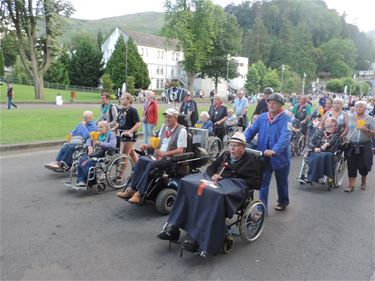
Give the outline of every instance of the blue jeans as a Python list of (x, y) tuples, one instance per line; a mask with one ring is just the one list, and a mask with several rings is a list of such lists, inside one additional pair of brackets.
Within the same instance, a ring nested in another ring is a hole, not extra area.
[(8, 110), (11, 109), (11, 105), (12, 106), (16, 108), (17, 108), (17, 105), (12, 102), (12, 97), (8, 97)]
[(95, 161), (89, 158), (90, 157), (86, 155), (81, 158), (80, 161), (77, 171), (77, 183), (82, 182), (86, 183), (87, 181), (89, 170), (95, 163)]
[(153, 124), (142, 122), (143, 131), (144, 135), (144, 142), (147, 146), (149, 144), (149, 140), (153, 135), (153, 130), (155, 126), (154, 124)]
[(73, 157), (72, 157), (75, 150), (76, 144), (64, 144), (62, 148), (60, 150), (56, 158), (56, 161), (62, 161), (66, 163), (67, 165), (71, 166), (73, 162)]
[(268, 203), (269, 186), (271, 181), (272, 173), (275, 172), (275, 176), (277, 185), (278, 200), (278, 204), (287, 206), (289, 205), (288, 186), (288, 177), (290, 169), (290, 161), (287, 165), (279, 169), (273, 170), (270, 163), (266, 163), (262, 178), (262, 181), (259, 193), (259, 198), (267, 207)]

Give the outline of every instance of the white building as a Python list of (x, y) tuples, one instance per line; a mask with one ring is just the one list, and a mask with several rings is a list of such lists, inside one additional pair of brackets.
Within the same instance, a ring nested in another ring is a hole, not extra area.
[[(181, 62), (183, 59), (183, 52), (179, 50), (175, 40), (171, 40), (166, 38), (154, 35), (137, 32), (129, 31), (126, 32), (117, 27), (108, 37), (104, 42), (101, 47), (105, 64), (107, 63), (115, 47), (116, 42), (121, 35), (126, 42), (130, 36), (133, 39), (137, 47), (139, 54), (142, 56), (143, 60), (147, 65), (151, 83), (148, 89), (163, 89), (167, 80), (177, 79), (181, 81), (186, 81), (186, 75), (182, 67)], [(124, 75), (124, 82), (125, 80), (125, 73)]]
[[(218, 86), (218, 94), (224, 97), (227, 93), (229, 87), (230, 90), (238, 90), (244, 88), (247, 76), (248, 66), (248, 58), (244, 57), (231, 57), (231, 60), (234, 60), (238, 66), (237, 70), (239, 74), (239, 76), (229, 81), (229, 83), (224, 79), (220, 79)], [(196, 78), (194, 84), (194, 90), (202, 90), (207, 96), (210, 91), (215, 88), (215, 83), (213, 79), (207, 78), (206, 79)]]
[[(186, 85), (187, 83), (187, 77), (182, 65), (184, 54), (178, 47), (177, 41), (154, 35), (130, 31), (124, 31), (117, 26), (104, 42), (101, 47), (105, 64), (107, 63), (115, 47), (117, 40), (121, 35), (126, 42), (130, 36), (133, 39), (137, 47), (139, 53), (147, 65), (151, 83), (148, 89), (163, 89), (166, 82), (171, 80), (176, 79)], [(243, 88), (245, 83), (248, 66), (248, 59), (243, 57), (232, 57), (238, 64), (238, 71), (241, 76), (229, 81), (229, 85), (225, 80), (220, 80), (218, 87), (219, 94), (226, 95), (229, 86), (231, 89), (236, 90)], [(202, 90), (207, 96), (215, 87), (213, 79), (203, 79), (195, 78), (194, 91)], [(125, 73), (124, 80), (125, 82)]]

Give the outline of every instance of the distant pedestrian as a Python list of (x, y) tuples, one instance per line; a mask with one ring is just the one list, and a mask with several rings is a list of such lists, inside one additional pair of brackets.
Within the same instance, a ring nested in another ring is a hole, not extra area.
[(244, 132), (247, 127), (247, 112), (249, 104), (248, 105), (248, 100), (244, 95), (244, 94), (243, 90), (240, 90), (237, 92), (237, 96), (234, 100), (234, 111), (235, 115), (239, 118), (239, 126), (241, 126)]
[(10, 85), (12, 84), (7, 84), (7, 89), (8, 105), (8, 110), (10, 110), (12, 105), (14, 107), (17, 109), (18, 108), (16, 104), (12, 102), (12, 100), (14, 97), (14, 90), (12, 86)]
[(188, 92), (185, 96), (179, 110), (179, 112), (186, 115), (189, 119), (188, 119), (190, 122), (189, 126), (195, 127), (194, 126), (198, 119), (198, 110), (196, 102), (192, 99), (190, 92)]
[(156, 101), (154, 92), (147, 90), (149, 91), (145, 91), (145, 97), (146, 99), (144, 104), (144, 108), (142, 121), (142, 125), (144, 136), (144, 142), (147, 146), (149, 144), (149, 140), (153, 135), (153, 130), (156, 125), (157, 125), (158, 117), (158, 106)]
[(268, 96), (274, 93), (274, 90), (270, 87), (266, 87), (263, 92), (263, 98), (260, 100), (259, 101), (253, 114), (253, 118), (254, 116), (255, 115), (259, 115), (263, 113), (268, 111), (267, 100)]
[(63, 105), (63, 99), (60, 93), (58, 93), (55, 100), (56, 100), (56, 105), (61, 106), (59, 105)]

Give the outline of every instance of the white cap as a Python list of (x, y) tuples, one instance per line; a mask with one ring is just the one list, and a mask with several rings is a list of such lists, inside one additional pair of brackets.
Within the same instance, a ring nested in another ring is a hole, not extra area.
[(172, 108), (170, 108), (166, 110), (163, 114), (163, 115), (178, 116), (179, 114), (179, 113), (176, 109)]

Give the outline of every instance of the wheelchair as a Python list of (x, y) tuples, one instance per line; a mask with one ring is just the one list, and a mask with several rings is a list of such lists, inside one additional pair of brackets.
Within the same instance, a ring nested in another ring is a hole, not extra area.
[(223, 145), (228, 147), (229, 141), (236, 132), (242, 132), (242, 128), (240, 126), (236, 125), (232, 126), (226, 126), (225, 129), (225, 134), (223, 138)]
[[(322, 179), (321, 183), (328, 185), (329, 192), (333, 188), (337, 188), (341, 186), (345, 176), (346, 166), (346, 155), (345, 155), (347, 148), (347, 143), (345, 143), (336, 151), (332, 153), (334, 154), (333, 161), (334, 169), (333, 179), (326, 176)], [(303, 157), (301, 166), (298, 178), (297, 178), (302, 185), (306, 183), (305, 179), (306, 179), (309, 171), (309, 167), (308, 158), (312, 151), (308, 151)]]
[[(264, 203), (259, 200), (254, 200), (254, 190), (259, 188), (259, 186), (251, 186), (247, 192), (246, 199), (232, 216), (225, 219), (225, 232), (222, 251), (226, 254), (228, 254), (233, 250), (236, 238), (234, 237), (239, 236), (242, 241), (246, 243), (251, 243), (258, 239), (263, 231), (265, 225), (266, 215), (266, 207)], [(252, 154), (255, 156), (261, 167), (263, 166), (262, 152), (255, 150), (246, 148), (246, 153)], [(193, 254), (203, 257), (207, 257), (207, 252), (199, 251)], [(175, 242), (169, 241), (169, 250), (171, 247), (172, 243), (180, 244), (180, 242)], [(184, 249), (181, 246), (180, 253), (180, 257), (182, 257)], [(163, 226), (166, 227), (167, 223)]]
[(292, 124), (292, 129), (291, 148), (292, 156), (296, 155), (298, 156), (302, 155), (305, 148), (306, 142), (306, 138), (304, 134), (302, 132), (302, 125), (299, 119), (293, 119)]
[[(108, 185), (113, 189), (123, 188), (126, 183), (126, 179), (130, 176), (133, 165), (132, 161), (125, 155), (119, 152), (119, 147), (120, 143), (118, 138), (117, 146), (116, 149), (110, 149), (105, 151), (103, 156), (89, 158), (94, 162), (92, 167), (89, 169), (87, 178), (86, 187), (81, 188), (74, 185), (78, 172), (78, 168), (82, 156), (86, 155), (86, 149), (80, 150), (80, 157), (74, 158), (74, 161), (70, 171), (70, 176), (69, 181), (65, 181), (65, 185), (76, 190), (85, 190), (89, 189), (93, 190), (97, 193), (103, 193)], [(124, 167), (126, 163), (128, 164), (126, 170)]]
[[(206, 151), (202, 148), (197, 146), (193, 146), (191, 134), (188, 134), (188, 148), (186, 153), (171, 157), (172, 165), (169, 169), (162, 171), (156, 168), (150, 172), (151, 178), (146, 189), (146, 191), (142, 198), (140, 205), (144, 204), (147, 201), (151, 201), (155, 203), (155, 207), (158, 213), (165, 215), (169, 214), (172, 208), (176, 198), (178, 186), (179, 186), (181, 178), (189, 174), (199, 173), (201, 167), (207, 164), (209, 157)], [(152, 151), (143, 152), (135, 150), (140, 156), (150, 155)], [(125, 189), (130, 186), (131, 176), (129, 176), (124, 188)]]

